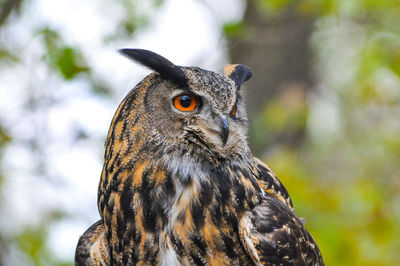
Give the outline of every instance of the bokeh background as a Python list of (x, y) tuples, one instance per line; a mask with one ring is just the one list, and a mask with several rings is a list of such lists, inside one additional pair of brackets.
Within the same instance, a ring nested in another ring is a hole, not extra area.
[(98, 219), (96, 200), (97, 187), (102, 166), (103, 145), (110, 121), (119, 103), (129, 90), (149, 72), (117, 54), (116, 49), (127, 47), (145, 48), (158, 52), (177, 64), (198, 66), (220, 72), (227, 63), (247, 64), (255, 74), (246, 86), (250, 124), (249, 141), (253, 152), (272, 167), (290, 192), (298, 215), (306, 218), (307, 227), (318, 243), (327, 265), (400, 265), (400, 0), (186, 0), (85, 0), (0, 0), (0, 265), (72, 265), (74, 250), (78, 239), (85, 229)]

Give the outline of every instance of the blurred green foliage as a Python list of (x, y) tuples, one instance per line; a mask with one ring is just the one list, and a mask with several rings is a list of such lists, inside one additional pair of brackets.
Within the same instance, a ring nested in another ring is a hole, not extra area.
[(350, 1), (346, 0), (256, 0), (260, 8), (265, 10), (269, 14), (276, 14), (289, 7), (293, 7), (300, 12), (308, 14), (312, 14), (318, 17), (329, 15), (346, 16), (362, 16), (369, 15), (378, 16), (398, 14), (400, 12), (399, 8), (400, 0), (354, 0)]
[(32, 225), (25, 228), (13, 238), (13, 242), (18, 245), (22, 253), (26, 258), (23, 258), (28, 261), (34, 265), (42, 266), (46, 265), (63, 266), (72, 266), (73, 264), (70, 260), (67, 262), (63, 262), (56, 259), (51, 253), (49, 249), (47, 241), (49, 233), (49, 224), (61, 220), (65, 215), (57, 211), (51, 212), (43, 217), (42, 216), (43, 222), (36, 226)]
[(39, 32), (44, 36), (45, 45), (48, 52), (46, 56), (48, 58), (49, 62), (54, 69), (57, 69), (64, 79), (69, 80), (73, 78), (78, 74), (82, 72), (88, 71), (88, 67), (84, 65), (82, 56), (76, 48), (66, 46), (61, 43), (60, 36), (56, 31), (47, 28)]
[(5, 63), (14, 63), (19, 61), (18, 57), (12, 54), (8, 51), (4, 49), (0, 49), (0, 62)]
[[(253, 140), (258, 141), (258, 135), (270, 136), (291, 131), (297, 127), (306, 129), (305, 140), (301, 146), (295, 148), (285, 145), (276, 146), (262, 157), (274, 169), (291, 194), (297, 213), (307, 219), (307, 226), (319, 245), (326, 265), (398, 265), (400, 261), (400, 186), (400, 7), (400, 1), (322, 1), (313, 0), (295, 1), (270, 0), (258, 1), (259, 7), (265, 10), (266, 16), (278, 13), (290, 8), (314, 16), (316, 26), (310, 43), (314, 56), (314, 77), (318, 82), (318, 88), (310, 92), (305, 105), (289, 105), (278, 96), (270, 100), (256, 119), (256, 124), (262, 125), (263, 132), (257, 132)], [(315, 117), (326, 111), (321, 105), (332, 109), (333, 115), (314, 121)], [(255, 145), (274, 145), (265, 141)], [(332, 128), (326, 127), (334, 120)], [(315, 102), (321, 102), (316, 108)]]
[(241, 21), (237, 22), (237, 21), (235, 22), (229, 22), (224, 24), (223, 27), (223, 32), (227, 38), (240, 37), (240, 35), (244, 34), (245, 32), (245, 24)]

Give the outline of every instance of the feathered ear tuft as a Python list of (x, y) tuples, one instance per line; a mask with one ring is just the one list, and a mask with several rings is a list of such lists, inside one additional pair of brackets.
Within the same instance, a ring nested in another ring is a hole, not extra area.
[(232, 65), (228, 65), (224, 68), (225, 76), (233, 80), (239, 88), (240, 88), (243, 83), (251, 78), (253, 74), (251, 70), (246, 66), (241, 64), (230, 64)]
[(123, 55), (130, 59), (143, 65), (159, 73), (162, 77), (178, 84), (186, 86), (187, 84), (187, 80), (185, 75), (183, 71), (180, 67), (175, 65), (167, 59), (151, 51), (142, 49), (120, 49), (119, 52)]

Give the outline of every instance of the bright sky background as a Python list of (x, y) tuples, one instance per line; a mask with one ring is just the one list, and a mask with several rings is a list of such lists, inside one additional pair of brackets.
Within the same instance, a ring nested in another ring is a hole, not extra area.
[[(50, 245), (55, 255), (68, 260), (72, 259), (79, 236), (93, 223), (99, 219), (97, 208), (97, 188), (102, 167), (103, 143), (113, 115), (119, 103), (129, 90), (150, 71), (136, 65), (117, 53), (117, 49), (127, 47), (143, 48), (155, 51), (179, 65), (196, 65), (219, 72), (228, 61), (225, 41), (221, 35), (221, 24), (241, 18), (244, 8), (244, 1), (238, 0), (208, 1), (194, 0), (188, 1), (168, 0), (151, 16), (150, 25), (144, 29), (139, 31), (134, 39), (121, 43), (105, 46), (102, 41), (105, 33), (111, 33), (117, 29), (111, 28), (117, 23), (108, 23), (123, 13), (120, 6), (113, 5), (112, 1), (84, 0), (36, 0), (24, 10), (21, 18), (4, 29), (2, 39), (10, 37), (17, 42), (12, 44), (23, 48), (24, 61), (22, 65), (0, 72), (0, 113), (10, 114), (4, 120), (6, 128), (10, 129), (13, 136), (18, 140), (7, 148), (5, 161), (7, 178), (3, 187), (3, 193), (6, 209), (1, 210), (0, 224), (11, 232), (19, 231), (24, 225), (39, 223), (45, 214), (52, 209), (63, 209), (70, 215), (50, 228)], [(30, 35), (32, 30), (45, 23), (54, 28), (59, 29), (66, 42), (80, 46), (86, 59), (97, 75), (119, 91), (114, 91), (112, 100), (95, 98), (89, 92), (88, 84), (79, 79), (67, 83), (56, 76), (50, 76), (45, 66), (35, 65), (44, 49), (40, 40)], [(49, 162), (51, 180), (39, 176), (26, 143), (34, 135), (43, 136), (40, 142), (43, 159)], [(60, 101), (47, 108), (39, 108), (31, 113), (24, 113), (23, 101), (25, 93), (31, 93), (42, 101)], [(81, 140), (76, 142), (72, 133), (77, 124), (99, 141)], [(148, 7), (143, 6), (143, 12), (149, 12)]]

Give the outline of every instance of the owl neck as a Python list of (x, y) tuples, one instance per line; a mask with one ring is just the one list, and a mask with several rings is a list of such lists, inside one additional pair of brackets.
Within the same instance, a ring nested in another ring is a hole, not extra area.
[(261, 195), (261, 189), (255, 178), (253, 163), (250, 158), (241, 158), (241, 161), (225, 160), (215, 161), (215, 164), (207, 163), (199, 163), (191, 158), (180, 157), (164, 158), (166, 174), (171, 177), (175, 185), (177, 193), (175, 196), (180, 197), (179, 192), (186, 193), (188, 197), (192, 199), (197, 198), (204, 205), (210, 204), (212, 200), (218, 201), (219, 204), (231, 204), (235, 201), (242, 202), (247, 198), (250, 205), (258, 200), (256, 195)]

